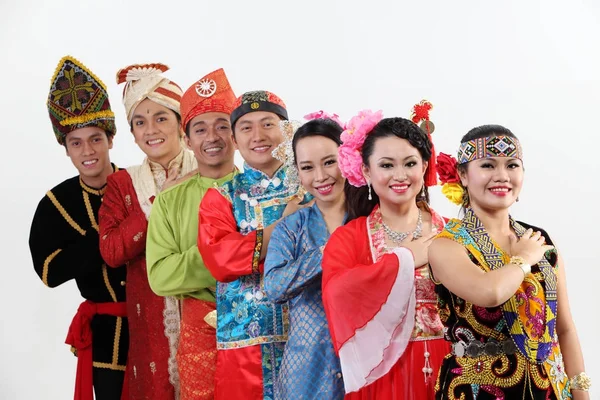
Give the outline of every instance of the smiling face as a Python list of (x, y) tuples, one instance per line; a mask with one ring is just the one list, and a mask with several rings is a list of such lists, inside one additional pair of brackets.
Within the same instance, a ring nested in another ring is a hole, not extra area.
[(218, 168), (224, 165), (233, 163), (233, 159), (235, 148), (233, 142), (231, 129), (229, 115), (221, 112), (209, 112), (194, 117), (188, 124), (188, 132), (186, 136), (186, 142), (188, 146), (194, 153), (200, 169), (207, 168)]
[(235, 125), (235, 131), (234, 140), (242, 156), (248, 165), (255, 169), (262, 171), (268, 175), (272, 175), (280, 166), (281, 162), (274, 158), (271, 153), (283, 140), (282, 132), (279, 125), (280, 119), (276, 114), (270, 112), (256, 111), (244, 115), (238, 119)]
[(368, 160), (368, 165), (363, 167), (363, 172), (366, 178), (371, 183), (372, 188), (379, 197), (380, 202), (392, 207), (409, 202), (414, 202), (423, 187), (423, 176), (427, 168), (427, 162), (424, 162), (418, 150), (410, 144), (408, 140), (399, 138), (395, 136), (388, 136), (376, 139), (372, 154)]
[(321, 136), (308, 136), (298, 141), (296, 145), (296, 161), (299, 172), (299, 177), (302, 185), (309, 193), (315, 197), (317, 203), (336, 203), (344, 194), (344, 190), (345, 178), (343, 178), (337, 162), (338, 154), (338, 145), (331, 139)]
[(459, 170), (462, 185), (467, 188), (470, 204), (473, 207), (493, 211), (503, 210), (508, 208), (515, 202), (518, 197), (522, 187), (524, 175), (523, 165), (521, 160), (515, 158), (503, 157), (493, 157), (475, 160), (470, 162), (466, 165), (466, 169)]
[(67, 155), (71, 160), (73, 164), (86, 184), (98, 188), (104, 185), (106, 177), (112, 172), (112, 168), (109, 156), (109, 151), (113, 145), (112, 138), (109, 138), (103, 129), (91, 126), (74, 130), (66, 135), (65, 144)]
[(164, 166), (177, 156), (181, 148), (180, 140), (180, 126), (175, 112), (168, 108), (158, 104), (146, 98), (135, 108), (132, 120), (132, 131), (136, 143), (149, 159)]

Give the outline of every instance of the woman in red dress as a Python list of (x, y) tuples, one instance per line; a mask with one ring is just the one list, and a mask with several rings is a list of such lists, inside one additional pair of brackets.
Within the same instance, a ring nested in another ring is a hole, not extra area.
[[(323, 266), (323, 299), (333, 341), (340, 358), (347, 399), (403, 400), (407, 399), (422, 400), (433, 399), (435, 382), (442, 359), (449, 351), (448, 343), (443, 339), (443, 327), (437, 311), (436, 296), (427, 263), (427, 249), (436, 232), (443, 228), (444, 219), (429, 207), (427, 187), (438, 183), (432, 161), (434, 152), (430, 137), (412, 121), (401, 118), (382, 119), (381, 113), (366, 111), (351, 120), (342, 135), (343, 144), (339, 151), (339, 163), (343, 174), (355, 188), (347, 197), (350, 222), (333, 233), (324, 251)], [(426, 112), (424, 128), (433, 128)]]

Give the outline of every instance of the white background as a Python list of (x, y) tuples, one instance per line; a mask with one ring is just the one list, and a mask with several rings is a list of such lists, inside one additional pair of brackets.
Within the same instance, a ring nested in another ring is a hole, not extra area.
[[(361, 108), (383, 109), (386, 116), (408, 116), (413, 104), (425, 97), (435, 105), (431, 115), (437, 127), (434, 138), (438, 150), (454, 153), (462, 135), (478, 124), (497, 123), (507, 126), (521, 138), (525, 152), (526, 184), (513, 216), (549, 230), (565, 258), (572, 312), (579, 332), (589, 374), (600, 388), (598, 293), (600, 289), (597, 229), (600, 213), (598, 205), (598, 111), (600, 107), (600, 4), (597, 0), (541, 1), (319, 1), (191, 1), (184, 5), (176, 1), (130, 1), (0, 0), (2, 170), (0, 205), (2, 268), (0, 295), (2, 330), (0, 337), (0, 399), (72, 399), (76, 360), (63, 343), (71, 319), (81, 299), (73, 281), (53, 290), (46, 288), (34, 272), (27, 244), (30, 224), (37, 203), (47, 190), (76, 173), (62, 147), (55, 143), (45, 104), (51, 76), (59, 59), (67, 53), (79, 59), (107, 83), (118, 126), (112, 160), (123, 167), (140, 162), (143, 157), (129, 133), (115, 76), (118, 69), (133, 63), (162, 62), (173, 68), (165, 74), (185, 88), (210, 71), (223, 66), (236, 93), (266, 88), (283, 97), (293, 118), (321, 109), (337, 113), (346, 120)], [(447, 216), (455, 216), (458, 211), (435, 190), (432, 206)]]

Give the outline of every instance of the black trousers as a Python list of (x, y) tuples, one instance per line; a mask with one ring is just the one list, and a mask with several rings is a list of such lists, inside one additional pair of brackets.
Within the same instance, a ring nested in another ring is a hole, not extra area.
[(93, 367), (93, 383), (96, 400), (120, 400), (124, 379), (124, 371), (119, 371), (103, 368), (99, 368)]

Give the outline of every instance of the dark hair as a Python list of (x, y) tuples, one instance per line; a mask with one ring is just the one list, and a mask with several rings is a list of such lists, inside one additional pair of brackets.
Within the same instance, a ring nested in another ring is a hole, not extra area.
[[(303, 125), (296, 131), (292, 140), (292, 148), (294, 159), (297, 163), (296, 150), (298, 141), (305, 138), (319, 136), (327, 138), (334, 141), (339, 147), (342, 143), (340, 136), (344, 129), (337, 123), (329, 118), (318, 118), (320, 119), (315, 119), (308, 122)], [(345, 181), (344, 192), (346, 194), (351, 186), (347, 180)], [(346, 204), (347, 206), (347, 199)]]
[(507, 136), (515, 138), (517, 137), (509, 129), (504, 127), (500, 125), (495, 125), (491, 124), (489, 125), (483, 125), (472, 129), (466, 134), (462, 137), (461, 142), (462, 143), (472, 140), (481, 138), (485, 137), (502, 136)]
[[(432, 154), (432, 144), (427, 134), (412, 121), (398, 117), (394, 118), (386, 118), (380, 121), (366, 137), (361, 150), (362, 161), (364, 165), (369, 166), (368, 161), (374, 150), (375, 144), (379, 138), (394, 137), (407, 140), (412, 146), (418, 150), (424, 162), (428, 162)], [(347, 186), (346, 194), (346, 198), (348, 213), (348, 221), (363, 216), (368, 216), (379, 202), (379, 196), (372, 190), (372, 200), (368, 200), (368, 186), (358, 187)], [(429, 194), (426, 186), (424, 186), (423, 196), (419, 195), (416, 200), (417, 202), (422, 201), (429, 203)]]
[[(500, 125), (489, 124), (476, 127), (472, 129), (461, 138), (461, 144), (472, 140), (486, 137), (503, 136), (508, 136), (513, 138), (517, 138), (515, 134), (507, 128)], [(463, 189), (463, 202), (462, 207), (463, 209), (469, 206), (469, 200), (467, 188), (463, 187), (461, 181), (459, 180), (459, 184)], [(457, 167), (459, 173), (466, 174), (468, 163), (460, 164)]]
[[(113, 139), (114, 139), (115, 133), (107, 131), (108, 130), (103, 129), (104, 133), (106, 134), (107, 138), (109, 141)], [(67, 151), (68, 150), (67, 143), (67, 135), (65, 135), (62, 143), (62, 147), (63, 145)], [(97, 125), (89, 125), (85, 127), (97, 127)]]
[(343, 130), (337, 123), (330, 119), (326, 118), (321, 118), (309, 121), (300, 127), (296, 131), (292, 140), (292, 148), (295, 161), (296, 159), (296, 149), (298, 141), (304, 138), (316, 136), (321, 136), (329, 139), (335, 142), (339, 147), (342, 143), (340, 136)]
[[(235, 127), (237, 123), (244, 115), (249, 114), (250, 113), (245, 113), (237, 118), (233, 123), (231, 126), (233, 136), (235, 139)], [(269, 112), (277, 116), (280, 120), (281, 121), (287, 121), (288, 119), (276, 113), (271, 111), (261, 110), (256, 110), (258, 111), (262, 111)], [(231, 123), (231, 118), (230, 121)]]
[[(182, 120), (181, 115), (177, 112), (173, 110), (169, 109), (170, 110), (175, 114), (178, 124), (181, 125)], [(129, 124), (130, 128), (130, 132), (133, 132), (133, 121), (130, 121)]]

